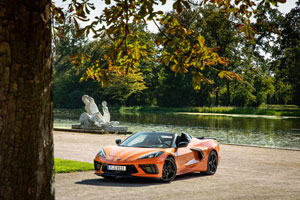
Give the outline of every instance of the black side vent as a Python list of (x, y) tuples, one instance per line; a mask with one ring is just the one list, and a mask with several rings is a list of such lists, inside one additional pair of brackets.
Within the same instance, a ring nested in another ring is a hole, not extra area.
[(140, 169), (141, 167), (142, 169), (145, 173), (152, 174), (157, 174), (159, 173), (158, 170), (157, 166), (154, 164), (143, 164), (139, 165)]
[(201, 149), (195, 148), (190, 148), (191, 150), (196, 151), (198, 152), (198, 156), (200, 160), (201, 161), (204, 157), (204, 155)]

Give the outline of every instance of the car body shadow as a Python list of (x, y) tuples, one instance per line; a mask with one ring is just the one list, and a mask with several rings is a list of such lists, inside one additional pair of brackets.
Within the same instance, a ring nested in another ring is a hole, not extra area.
[[(131, 177), (119, 177), (117, 178), (102, 178), (88, 179), (76, 182), (74, 183), (77, 184), (87, 185), (98, 186), (121, 187), (143, 187), (156, 185), (171, 184), (169, 183), (162, 182), (158, 179), (151, 178)], [(172, 181), (175, 182), (190, 179), (202, 177), (207, 176), (199, 173), (189, 173), (187, 174), (179, 175)]]

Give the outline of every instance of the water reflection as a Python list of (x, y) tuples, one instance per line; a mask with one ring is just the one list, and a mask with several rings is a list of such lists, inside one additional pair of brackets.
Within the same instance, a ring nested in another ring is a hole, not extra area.
[[(130, 131), (134, 132), (143, 131), (149, 131), (182, 132), (187, 132), (194, 136), (210, 136), (217, 137), (221, 143), (228, 143), (247, 144), (263, 146), (278, 147), (295, 148), (300, 149), (300, 132), (290, 130), (293, 129), (300, 129), (300, 119), (275, 119), (253, 118), (232, 117), (224, 116), (187, 115), (162, 113), (133, 113), (127, 114), (111, 113), (112, 119), (115, 121), (120, 121), (122, 126), (128, 126)], [(70, 128), (72, 124), (78, 124), (77, 120), (55, 118), (54, 126), (57, 127), (61, 126)]]

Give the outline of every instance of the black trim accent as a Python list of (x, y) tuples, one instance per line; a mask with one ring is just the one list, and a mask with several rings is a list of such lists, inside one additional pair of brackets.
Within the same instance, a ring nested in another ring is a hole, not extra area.
[(198, 156), (200, 160), (201, 161), (204, 157), (204, 155), (201, 149), (195, 148), (190, 148), (190, 149), (198, 152)]
[(148, 174), (158, 174), (159, 172), (157, 166), (154, 164), (140, 164), (139, 167), (142, 168), (143, 171)]
[(97, 161), (94, 161), (94, 169), (97, 171), (101, 169), (102, 163)]

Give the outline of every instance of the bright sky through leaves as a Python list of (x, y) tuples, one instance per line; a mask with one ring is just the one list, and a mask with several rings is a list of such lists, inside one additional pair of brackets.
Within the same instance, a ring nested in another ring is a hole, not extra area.
[[(89, 16), (91, 20), (98, 16), (107, 5), (105, 4), (104, 0), (90, 0), (91, 3), (94, 3), (95, 6), (95, 10), (91, 10), (91, 12)], [(280, 12), (287, 13), (293, 8), (296, 6), (296, 0), (287, 0), (287, 2), (283, 4), (279, 4), (279, 6), (278, 8)], [(173, 0), (168, 0), (165, 5), (161, 5), (155, 6), (155, 10), (161, 10), (165, 12), (171, 11), (172, 10), (172, 6), (174, 2)], [(158, 32), (158, 30), (155, 24), (151, 21), (148, 22), (148, 27), (149, 31), (154, 32)], [(54, 0), (55, 4), (58, 4), (55, 6), (61, 6), (63, 7), (68, 5), (68, 2), (63, 2), (62, 4), (62, 0)], [(89, 36), (91, 40), (92, 39), (92, 35), (90, 34)], [(81, 21), (78, 22), (82, 23)]]

